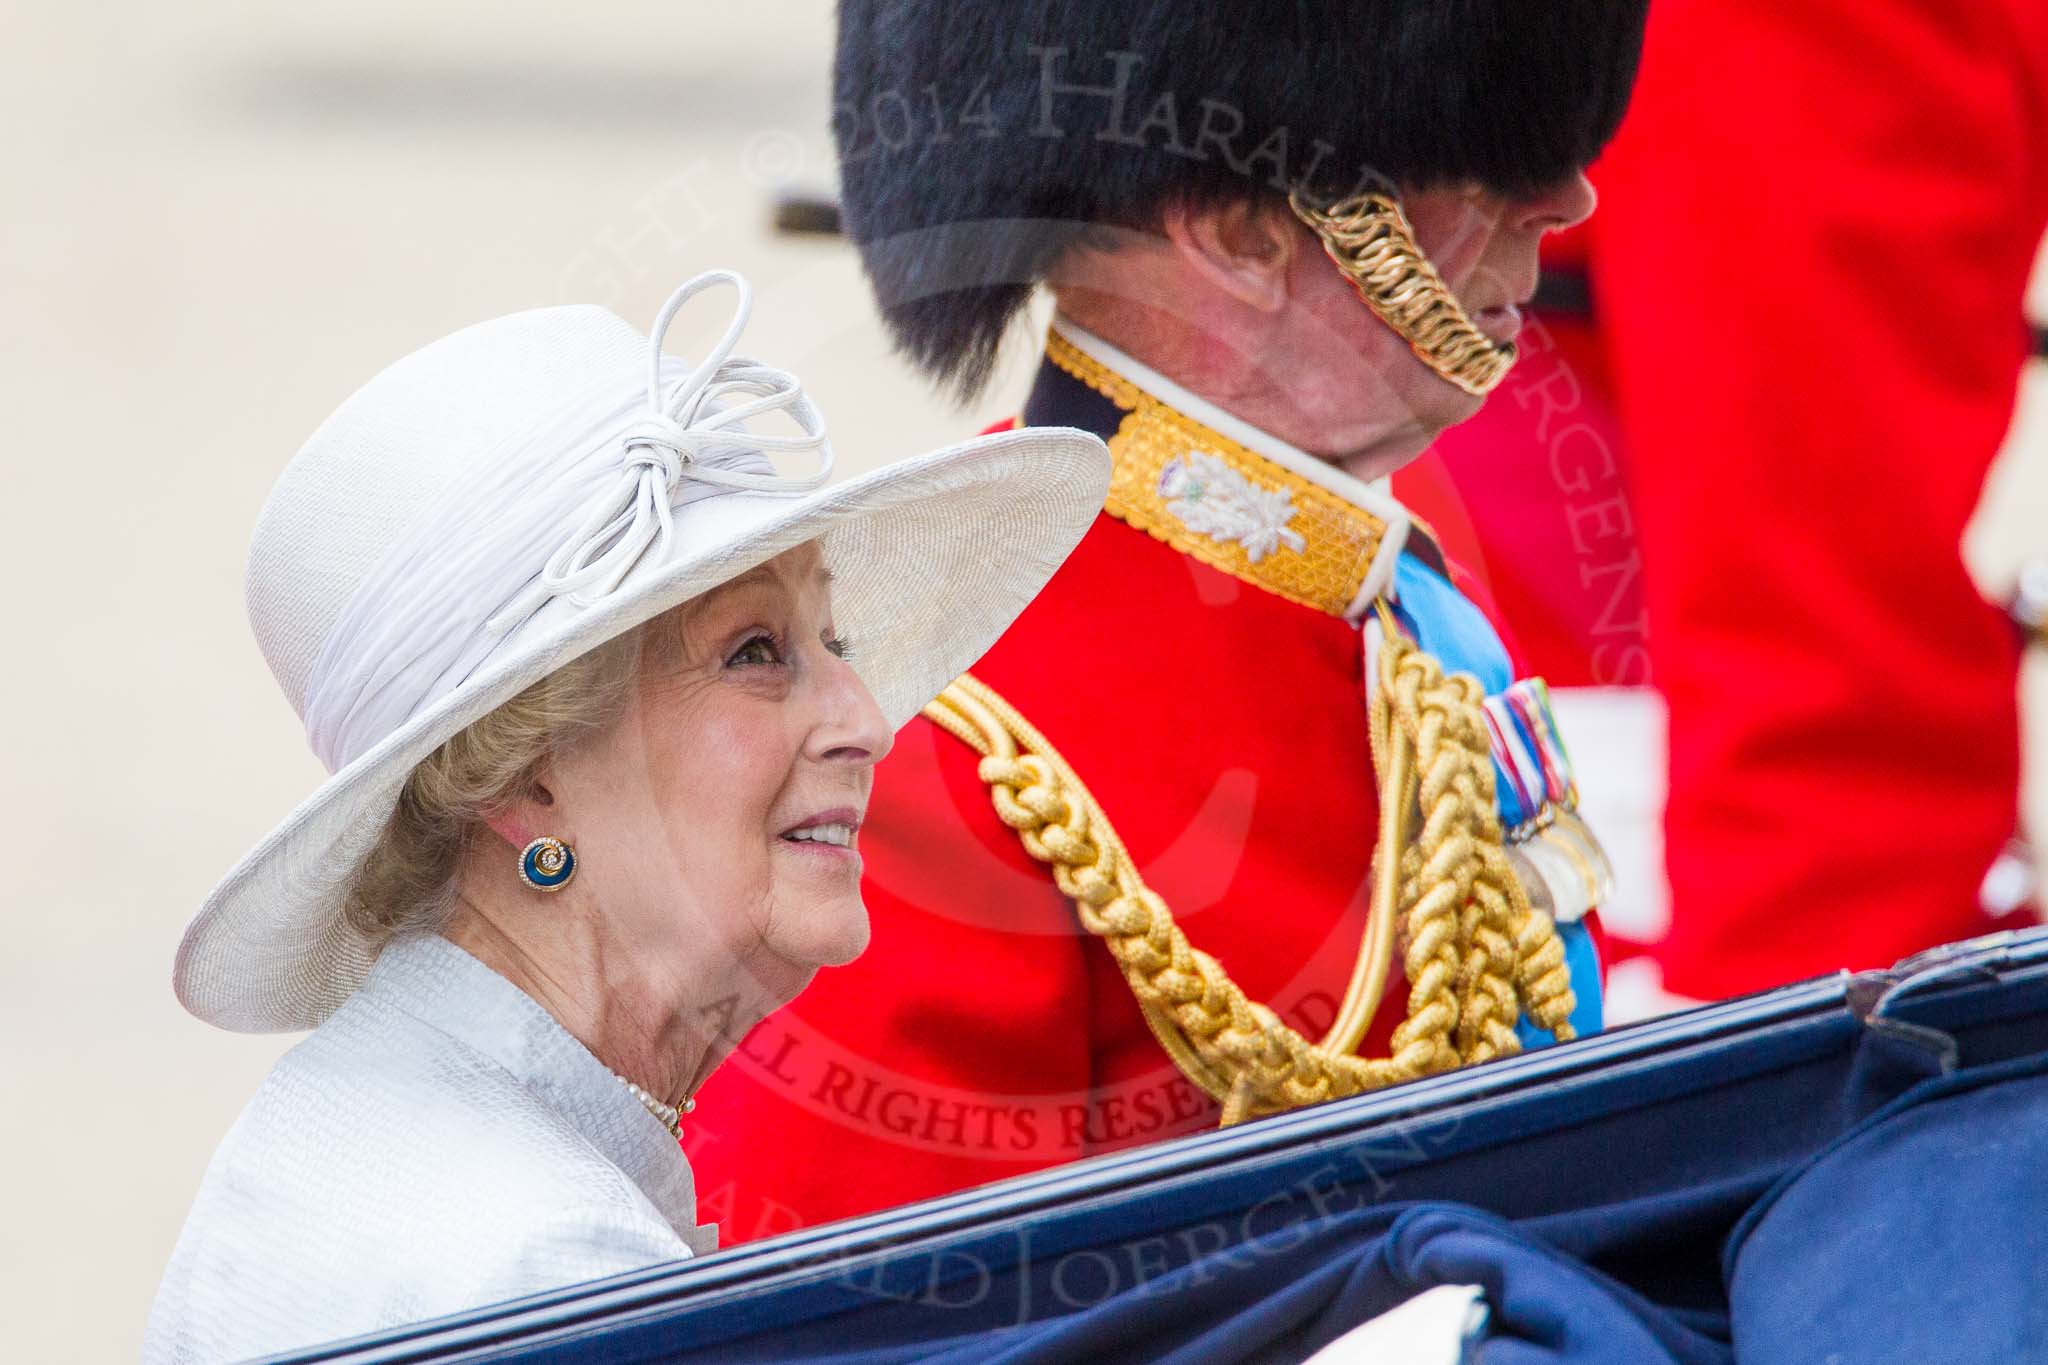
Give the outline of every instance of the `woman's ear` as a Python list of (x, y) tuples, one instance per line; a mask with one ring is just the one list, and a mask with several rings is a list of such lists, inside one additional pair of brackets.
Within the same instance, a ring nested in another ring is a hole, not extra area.
[(1211, 283), (1240, 302), (1261, 312), (1276, 313), (1284, 309), (1289, 297), (1288, 274), (1304, 233), (1290, 212), (1268, 203), (1241, 201), (1218, 205), (1200, 205), (1179, 201), (1165, 207), (1162, 226), (1170, 243), (1188, 264)]
[(523, 849), (544, 831), (544, 813), (555, 805), (553, 794), (543, 782), (536, 780), (531, 785), (527, 795), (485, 818), (484, 823), (513, 849)]

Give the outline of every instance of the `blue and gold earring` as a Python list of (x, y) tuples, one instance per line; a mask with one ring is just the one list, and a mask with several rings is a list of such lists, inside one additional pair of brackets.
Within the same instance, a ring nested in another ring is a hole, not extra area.
[(558, 891), (568, 884), (576, 870), (576, 856), (568, 843), (552, 836), (543, 836), (535, 839), (525, 847), (520, 856), (519, 873), (523, 881), (535, 890), (546, 893)]

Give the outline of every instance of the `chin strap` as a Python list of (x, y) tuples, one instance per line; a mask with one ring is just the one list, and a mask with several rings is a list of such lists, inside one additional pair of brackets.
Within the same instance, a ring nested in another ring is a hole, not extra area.
[(1497, 343), (1477, 328), (1423, 251), (1397, 199), (1381, 192), (1364, 192), (1325, 208), (1315, 207), (1296, 192), (1289, 197), (1292, 210), (1320, 239), (1328, 256), (1378, 317), (1407, 342), (1417, 357), (1439, 376), (1468, 393), (1483, 397), (1500, 383), (1517, 358), (1515, 343)]

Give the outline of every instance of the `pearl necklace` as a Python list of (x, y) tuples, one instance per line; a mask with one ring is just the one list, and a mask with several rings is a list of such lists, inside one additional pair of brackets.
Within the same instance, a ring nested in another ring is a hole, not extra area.
[(671, 1135), (679, 1140), (681, 1120), (684, 1115), (694, 1112), (695, 1106), (694, 1097), (686, 1098), (680, 1106), (668, 1104), (655, 1096), (643, 1087), (617, 1072), (612, 1072), (616, 1079), (660, 1122)]

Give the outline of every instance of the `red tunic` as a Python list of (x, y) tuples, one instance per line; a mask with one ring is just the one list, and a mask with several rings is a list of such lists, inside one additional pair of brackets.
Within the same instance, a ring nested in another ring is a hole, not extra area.
[[(702, 1093), (685, 1141), (699, 1174), (701, 1215), (734, 1242), (934, 1195), (1103, 1151), (1215, 1125), (1217, 1108), (1177, 1072), (1147, 1026), (1108, 949), (1080, 930), (1073, 908), (994, 814), (972, 750), (922, 717), (905, 728), (878, 774), (862, 842), (873, 942), (856, 964), (823, 974), (793, 1006), (760, 1026)], [(1377, 809), (1358, 629), (1344, 619), (1262, 590), (1105, 514), (1038, 598), (974, 671), (1037, 726), (1080, 774), (1190, 938), (1298, 1030), (1317, 1037), (1334, 1017), (1365, 927)], [(1364, 1049), (1381, 1056), (1406, 1003), (1398, 966)]]
[[(1055, 338), (1025, 417), (1086, 427), (1108, 438), (1117, 463), (1104, 516), (973, 674), (1013, 704), (1073, 766), (1191, 942), (1296, 1031), (1319, 1039), (1335, 1019), (1367, 927), (1379, 813), (1359, 625), (1368, 602), (1386, 596), (1420, 644), (1500, 694), (1493, 728), (1532, 737), (1522, 759), (1495, 747), (1517, 797), (1498, 797), (1525, 839), (1547, 840), (1572, 781), (1552, 731), (1536, 740), (1541, 684), (1518, 683), (1488, 620), (1434, 568), (1435, 548), (1385, 495), (1215, 413), (1236, 439), (1187, 416), (1200, 402), (1102, 344)], [(701, 1214), (739, 1242), (1215, 1125), (1219, 1109), (1178, 1071), (1148, 1025), (1108, 946), (1085, 933), (1072, 906), (994, 812), (973, 748), (922, 717), (906, 727), (880, 771), (861, 836), (873, 942), (856, 964), (824, 974), (792, 1007), (759, 1026), (701, 1094), (685, 1140), (699, 1174)], [(1591, 921), (1560, 926), (1581, 1033), (1600, 1027), (1597, 942)], [(1360, 1051), (1382, 1057), (1408, 1002), (1398, 963)], [(1547, 883), (1549, 903), (1575, 919), (1594, 890)], [(1525, 1046), (1550, 1039), (1524, 1019)], [(990, 554), (1002, 553), (1001, 527), (989, 527)]]
[[(1595, 175), (1603, 201), (1582, 235), (1599, 332), (1555, 324), (1477, 420), (1453, 433), (1402, 496), (1441, 524), (1455, 553), (1479, 544), (1511, 626), (1553, 681), (1655, 682), (1670, 707), (1667, 842), (1673, 926), (1658, 950), (1668, 989), (1704, 998), (1743, 992), (1845, 967), (1863, 968), (1994, 927), (1978, 907), (1979, 882), (2015, 823), (2018, 770), (2015, 634), (1966, 577), (1958, 545), (2007, 426), (2026, 343), (2019, 310), (2029, 264), (2048, 221), (2048, 6), (2029, 0), (1962, 6), (1925, 0), (1665, 0), (1654, 7), (1632, 112)], [(1629, 565), (1641, 568), (1641, 608), (1614, 596)], [(1587, 433), (1615, 434), (1612, 465)]]

